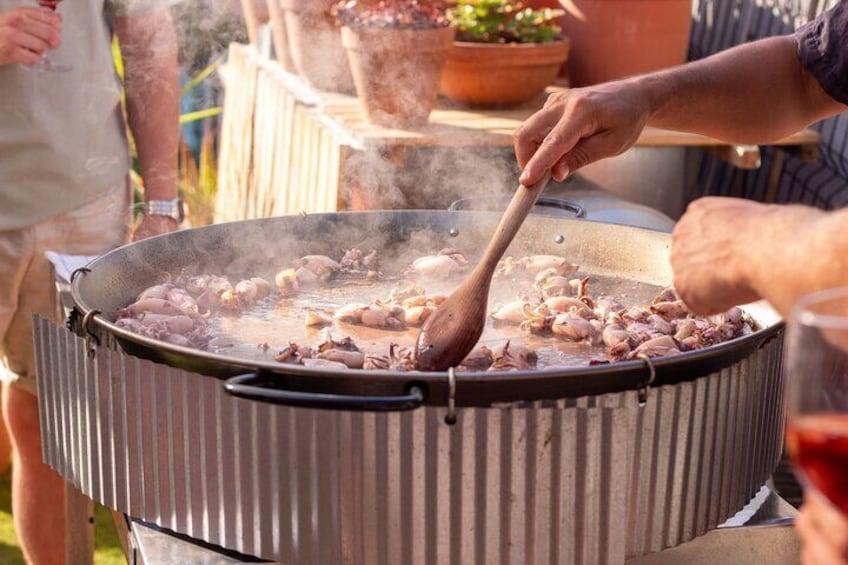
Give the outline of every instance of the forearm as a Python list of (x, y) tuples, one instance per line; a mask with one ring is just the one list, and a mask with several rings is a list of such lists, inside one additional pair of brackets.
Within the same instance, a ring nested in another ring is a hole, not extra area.
[(125, 83), (128, 123), (134, 138), (139, 161), (140, 171), (144, 181), (146, 199), (151, 200), (171, 199), (177, 196), (177, 158), (179, 127), (179, 84), (176, 36), (170, 14), (164, 11), (153, 14), (116, 19), (115, 30), (120, 42), (125, 70)]
[(802, 295), (819, 290), (848, 285), (848, 209), (828, 213), (813, 208), (801, 206), (769, 206), (764, 217), (751, 221), (751, 233), (746, 244), (740, 247), (739, 253), (745, 253), (750, 283), (757, 293), (771, 303), (786, 317), (794, 304)]
[(794, 37), (782, 36), (745, 44), (690, 64), (631, 79), (634, 85), (645, 93), (651, 109), (649, 125), (675, 130), (699, 133), (734, 143), (761, 143), (778, 140), (817, 121), (846, 109), (827, 95), (800, 62)]

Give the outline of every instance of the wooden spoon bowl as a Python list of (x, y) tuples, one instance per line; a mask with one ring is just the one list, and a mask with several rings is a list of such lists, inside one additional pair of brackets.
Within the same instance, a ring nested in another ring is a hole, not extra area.
[(484, 254), (477, 265), (455, 291), (431, 314), (423, 325), (416, 342), (415, 352), (417, 368), (424, 371), (442, 371), (458, 366), (474, 347), (482, 334), (486, 321), (488, 296), (493, 275), (498, 263), (552, 176), (548, 171), (539, 182), (529, 187), (519, 185), (496, 230)]

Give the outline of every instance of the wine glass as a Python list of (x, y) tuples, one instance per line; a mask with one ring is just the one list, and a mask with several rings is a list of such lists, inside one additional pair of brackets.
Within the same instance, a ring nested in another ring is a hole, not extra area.
[[(68, 72), (74, 68), (70, 65), (56, 63), (45, 53), (37, 64), (26, 68), (39, 72)], [(59, 3), (63, 0), (37, 0), (37, 2), (40, 7), (49, 9), (55, 12)]]
[(785, 369), (787, 380), (787, 448), (800, 481), (805, 488), (822, 496), (848, 518), (848, 286), (813, 293), (802, 297), (795, 306), (788, 324)]

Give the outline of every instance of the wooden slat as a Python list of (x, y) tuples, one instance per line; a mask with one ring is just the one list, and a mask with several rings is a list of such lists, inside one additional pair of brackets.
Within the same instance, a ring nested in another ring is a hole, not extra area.
[(279, 84), (269, 72), (260, 69), (258, 77), (254, 131), (254, 174), (253, 193), (249, 203), (247, 218), (257, 218), (265, 216), (266, 202), (273, 197), (275, 175), (274, 168), (274, 156), (276, 152), (275, 140), (278, 121), (277, 116), (281, 111), (278, 103), (280, 94)]
[(285, 90), (278, 85), (276, 92), (277, 99), (275, 104), (276, 110), (273, 124), (274, 134), (274, 145), (275, 149), (272, 156), (273, 161), (272, 174), (264, 193), (265, 195), (262, 209), (263, 217), (273, 216), (284, 180), (282, 176), (282, 168), (283, 162), (279, 156), (284, 153), (280, 145), (284, 142), (286, 131), (289, 126), (286, 120), (286, 107), (285, 102), (287, 95)]
[(306, 211), (311, 213), (320, 212), (320, 197), (319, 193), (322, 173), (322, 170), (326, 164), (322, 160), (322, 147), (321, 143), (322, 135), (322, 131), (316, 122), (313, 111), (309, 115), (309, 122), (311, 134), (310, 142), (311, 146), (311, 176), (307, 179), (308, 193), (308, 201)]
[(313, 212), (324, 212), (322, 204), (324, 185), (326, 178), (327, 157), (325, 150), (324, 140), (326, 133), (318, 125), (313, 116), (310, 116), (311, 126), (314, 132), (313, 137), (313, 149), (314, 171), (313, 176), (310, 180), (310, 186), (311, 190), (310, 199), (310, 205), (308, 211)]
[(306, 112), (305, 117), (307, 136), (304, 143), (307, 150), (301, 183), (301, 189), (302, 203), (301, 210), (310, 213), (315, 211), (314, 203), (315, 193), (317, 190), (316, 182), (321, 164), (320, 159), (318, 139), (320, 132), (310, 112)]
[(287, 205), (285, 209), (286, 213), (296, 213), (301, 210), (300, 195), (302, 189), (300, 185), (302, 170), (305, 166), (304, 160), (305, 150), (305, 144), (304, 142), (306, 133), (305, 128), (304, 108), (300, 106), (295, 107), (294, 124), (294, 133), (292, 143), (292, 149), (291, 160), (292, 166), (287, 196)]
[(311, 126), (315, 133), (313, 138), (314, 162), (314, 169), (313, 176), (310, 180), (310, 199), (308, 212), (323, 212), (323, 196), (322, 192), (326, 181), (326, 168), (327, 164), (324, 141), (326, 134), (317, 125), (313, 116), (310, 116)]
[(335, 149), (330, 133), (322, 130), (319, 138), (321, 170), (319, 175), (316, 193), (316, 206), (315, 210), (319, 212), (329, 212), (333, 211), (330, 206), (331, 194), (336, 194), (331, 185), (334, 181), (332, 172), (334, 163), (333, 155)]
[(297, 103), (294, 96), (287, 93), (281, 102), (283, 113), (282, 119), (284, 123), (281, 143), (278, 147), (277, 159), (280, 164), (276, 190), (277, 195), (274, 207), (274, 215), (281, 215), (286, 213), (288, 203), (289, 193), (292, 189), (293, 149), (295, 137), (295, 116)]
[(226, 89), (219, 153), (219, 173), (218, 184), (219, 188), (216, 200), (215, 222), (221, 222), (245, 219), (248, 203), (252, 193), (253, 171), (253, 128), (256, 105), (256, 87), (258, 68), (254, 61), (256, 55), (252, 47), (234, 44), (229, 49), (227, 68), (227, 82), (234, 87)]
[(328, 212), (335, 212), (339, 210), (339, 191), (341, 180), (340, 160), (342, 154), (342, 150), (329, 133), (327, 136), (329, 146), (328, 153), (330, 156), (327, 165), (328, 174), (326, 190), (324, 192), (324, 209)]
[(349, 167), (350, 161), (350, 155), (355, 151), (351, 147), (343, 144), (338, 144), (339, 151), (338, 156), (338, 176), (336, 200), (336, 206), (337, 210), (348, 210), (353, 209), (352, 202), (352, 184), (355, 180), (354, 175), (352, 175)]

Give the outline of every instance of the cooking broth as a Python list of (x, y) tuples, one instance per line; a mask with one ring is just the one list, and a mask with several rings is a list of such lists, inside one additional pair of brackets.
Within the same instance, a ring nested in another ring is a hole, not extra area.
[[(209, 334), (213, 336), (208, 351), (253, 361), (273, 362), (275, 355), (292, 341), (299, 345), (314, 347), (323, 340), (328, 330), (336, 340), (349, 335), (365, 354), (386, 355), (391, 343), (412, 347), (417, 339), (419, 328), (411, 327), (401, 331), (372, 328), (339, 322), (325, 328), (305, 327), (304, 318), (308, 309), (330, 313), (347, 304), (356, 303), (368, 304), (377, 299), (386, 300), (393, 289), (408, 284), (408, 279), (393, 277), (374, 282), (336, 280), (321, 286), (303, 289), (296, 297), (285, 299), (273, 295), (238, 315), (217, 314), (209, 320)], [(516, 325), (494, 325), (492, 318), (488, 318), (479, 344), (492, 348), (503, 345), (508, 339), (512, 344), (521, 344), (537, 352), (539, 369), (559, 367), (584, 366), (593, 360), (606, 360), (605, 346), (566, 342), (554, 336), (540, 336), (523, 331)], [(620, 278), (604, 276), (591, 276), (588, 294), (593, 297), (612, 296), (625, 307), (649, 304), (662, 287)], [(517, 281), (510, 278), (495, 278), (489, 298), (489, 310), (499, 303), (506, 303), (533, 294), (532, 281)], [(462, 275), (441, 280), (415, 279), (429, 294), (449, 295), (462, 280)], [(579, 272), (572, 277), (590, 276)]]

